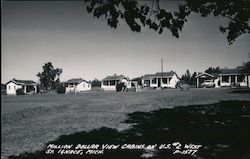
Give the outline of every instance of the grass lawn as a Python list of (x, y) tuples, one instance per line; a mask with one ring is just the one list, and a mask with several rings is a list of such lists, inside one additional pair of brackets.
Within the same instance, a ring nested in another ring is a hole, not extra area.
[[(137, 127), (130, 127), (131, 123), (138, 123), (145, 124), (144, 115), (139, 117), (140, 121), (136, 118), (132, 122), (128, 122), (131, 117), (131, 113), (138, 112), (147, 112), (156, 111), (163, 108), (174, 108), (166, 110), (173, 110), (180, 106), (189, 106), (187, 110), (197, 109), (203, 105), (207, 105), (215, 103), (219, 103), (219, 101), (237, 100), (244, 101), (250, 101), (250, 97), (248, 93), (233, 93), (228, 89), (192, 89), (187, 91), (173, 90), (159, 90), (139, 92), (94, 92), (78, 94), (56, 95), (43, 94), (22, 96), (2, 96), (1, 105), (2, 110), (1, 114), (2, 118), (1, 122), (2, 126), (2, 158), (6, 158), (11, 155), (18, 155), (25, 152), (34, 152), (37, 150), (42, 150), (47, 143), (51, 141), (57, 140), (60, 135), (71, 135), (77, 132), (91, 133), (95, 129), (97, 130), (102, 127), (106, 127), (116, 134), (125, 131), (132, 136), (130, 132)], [(175, 112), (177, 117), (170, 117), (171, 113), (164, 114), (164, 119), (169, 119), (168, 125), (172, 123), (181, 113)], [(153, 119), (155, 127), (160, 121), (156, 122), (158, 118), (156, 114)], [(249, 102), (244, 104), (249, 108)], [(189, 123), (189, 118), (184, 119)], [(194, 108), (188, 105), (196, 105)], [(180, 131), (179, 133), (185, 133), (185, 131)], [(178, 125), (175, 129), (179, 129)], [(203, 129), (202, 125), (199, 126)], [(183, 136), (180, 134), (177, 136)], [(206, 117), (205, 113), (203, 116)]]

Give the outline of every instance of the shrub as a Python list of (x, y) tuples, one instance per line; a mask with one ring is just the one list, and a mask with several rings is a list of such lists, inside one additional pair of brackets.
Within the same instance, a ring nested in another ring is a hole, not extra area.
[(66, 88), (63, 84), (59, 84), (59, 85), (56, 91), (58, 94), (65, 94), (66, 90)]
[(6, 93), (7, 95), (6, 90), (1, 89), (1, 95), (6, 95)]
[(124, 88), (124, 83), (119, 83), (118, 85), (117, 83), (116, 90), (118, 92), (122, 91), (123, 86)]
[(101, 81), (100, 81), (96, 79), (92, 81), (91, 84), (92, 87), (101, 87)]
[(20, 88), (16, 90), (16, 95), (24, 95), (24, 89), (22, 88)]
[(190, 85), (188, 84), (181, 84), (181, 88), (180, 86), (181, 90), (189, 90), (190, 89)]

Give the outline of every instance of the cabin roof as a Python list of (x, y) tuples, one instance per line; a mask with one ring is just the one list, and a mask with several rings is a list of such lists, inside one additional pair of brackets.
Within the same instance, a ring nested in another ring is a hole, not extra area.
[(176, 73), (172, 71), (168, 72), (158, 72), (154, 74), (146, 74), (141, 78), (145, 79), (152, 78), (167, 77), (173, 77)]
[(11, 82), (12, 82), (18, 85), (37, 85), (37, 83), (31, 80), (21, 80), (14, 79), (10, 80), (10, 81), (5, 84), (7, 84)]
[(225, 69), (221, 70), (220, 76), (221, 75), (236, 75), (243, 74), (243, 69), (239, 68), (235, 68), (237, 69)]
[(82, 82), (90, 83), (85, 80), (81, 78), (72, 78), (74, 79), (70, 79), (63, 83), (76, 83), (78, 84)]
[(102, 81), (116, 80), (120, 80), (119, 81), (125, 78), (128, 79), (123, 75), (112, 75), (114, 76), (109, 76), (105, 77)]
[(197, 78), (204, 76), (215, 77), (217, 76), (215, 74), (211, 74), (204, 72), (205, 73), (201, 73), (194, 77)]

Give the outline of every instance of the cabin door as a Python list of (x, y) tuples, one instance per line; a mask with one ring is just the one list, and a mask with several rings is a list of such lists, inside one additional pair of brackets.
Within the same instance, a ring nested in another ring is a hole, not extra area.
[(161, 78), (158, 78), (158, 87), (161, 87)]
[(235, 85), (236, 82), (235, 79), (236, 76), (231, 76), (231, 84), (234, 85)]

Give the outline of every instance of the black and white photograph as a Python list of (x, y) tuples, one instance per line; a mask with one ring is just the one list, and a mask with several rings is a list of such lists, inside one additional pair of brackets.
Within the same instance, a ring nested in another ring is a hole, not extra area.
[(245, 0), (1, 0), (1, 159), (250, 159), (250, 0)]

